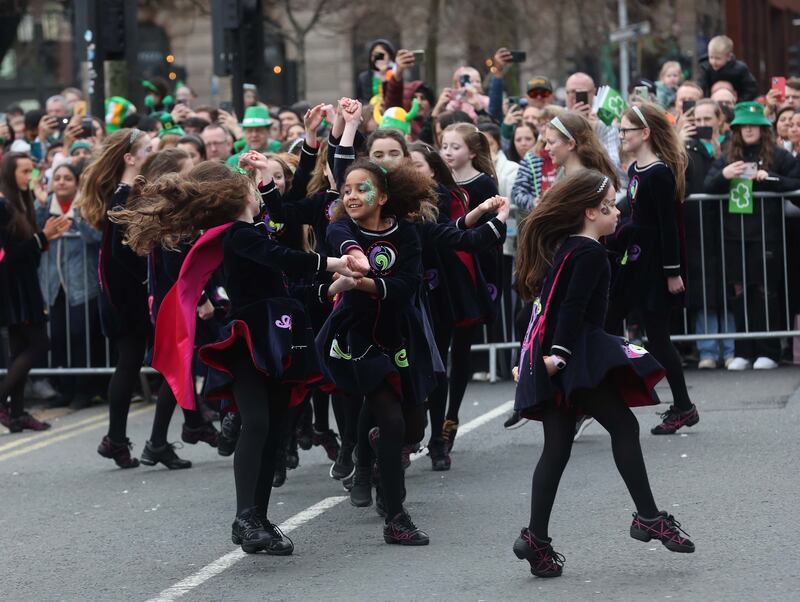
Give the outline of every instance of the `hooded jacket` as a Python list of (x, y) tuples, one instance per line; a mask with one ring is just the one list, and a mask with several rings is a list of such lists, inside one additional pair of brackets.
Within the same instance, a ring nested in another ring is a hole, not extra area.
[(758, 83), (746, 64), (734, 56), (717, 71), (712, 68), (707, 57), (702, 59), (699, 66), (700, 72), (698, 79), (698, 83), (702, 88), (706, 97), (710, 96), (711, 87), (718, 81), (729, 81), (737, 92), (739, 102), (756, 100), (759, 94)]

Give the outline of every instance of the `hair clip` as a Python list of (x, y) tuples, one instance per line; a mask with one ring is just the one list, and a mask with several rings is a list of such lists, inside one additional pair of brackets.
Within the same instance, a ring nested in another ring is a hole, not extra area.
[(554, 127), (567, 138), (570, 140), (575, 141), (573, 136), (562, 122), (559, 117), (554, 117), (549, 123)]
[(602, 182), (596, 191), (598, 194), (603, 192), (607, 185), (609, 181), (609, 177), (605, 176)]
[(649, 129), (649, 126), (645, 118), (643, 113), (640, 108), (636, 105), (632, 105), (632, 109), (637, 116), (641, 121), (644, 127)]

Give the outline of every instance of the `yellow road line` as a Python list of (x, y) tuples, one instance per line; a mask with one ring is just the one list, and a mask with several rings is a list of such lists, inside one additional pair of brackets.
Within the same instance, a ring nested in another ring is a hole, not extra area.
[[(36, 439), (36, 443), (24, 448), (15, 450), (5, 453), (0, 453), (0, 462), (32, 452), (49, 446), (55, 443), (69, 439), (107, 424), (109, 420), (104, 415), (101, 420), (91, 419), (86, 419), (81, 423), (89, 423), (76, 429), (77, 423), (69, 428), (65, 427), (60, 431), (51, 431), (56, 436), (47, 436), (26, 438), (25, 443), (31, 439)], [(154, 410), (150, 405), (130, 412), (129, 418)]]
[(57, 435), (64, 432), (90, 424), (103, 421), (108, 419), (108, 411), (101, 413), (70, 424), (50, 429), (42, 433), (20, 438), (6, 444), (0, 446), (0, 453), (27, 443), (33, 441), (40, 441), (44, 438)]

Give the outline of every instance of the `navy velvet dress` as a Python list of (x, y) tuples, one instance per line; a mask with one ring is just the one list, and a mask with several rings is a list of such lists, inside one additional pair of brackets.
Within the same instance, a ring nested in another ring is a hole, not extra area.
[[(644, 348), (630, 344), (624, 339), (606, 333), (603, 329), (608, 303), (610, 270), (605, 247), (589, 237), (573, 236), (567, 239), (556, 253), (553, 264), (544, 281), (540, 298), (534, 302), (533, 314), (522, 347), (519, 366), (519, 379), (514, 408), (527, 418), (540, 419), (543, 411), (555, 404), (583, 413), (583, 409), (576, 404), (573, 395), (576, 391), (593, 389), (610, 380), (628, 406), (653, 405), (659, 403), (652, 388), (664, 375), (663, 368)], [(557, 355), (566, 359), (566, 367), (551, 377), (547, 373), (543, 358), (547, 355)]]

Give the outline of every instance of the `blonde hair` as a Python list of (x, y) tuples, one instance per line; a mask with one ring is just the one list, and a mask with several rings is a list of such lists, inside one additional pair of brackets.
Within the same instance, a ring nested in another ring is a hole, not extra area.
[(662, 79), (666, 74), (669, 69), (678, 69), (679, 73), (679, 85), (683, 78), (682, 68), (679, 62), (675, 61), (666, 61), (662, 66), (659, 73), (659, 80), (663, 80)]
[(721, 51), (729, 54), (733, 52), (734, 48), (733, 40), (729, 37), (724, 35), (719, 35), (714, 37), (709, 41), (708, 45), (709, 51), (713, 46)]

